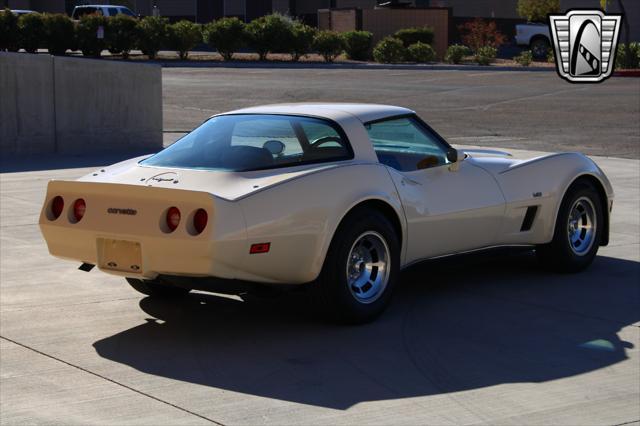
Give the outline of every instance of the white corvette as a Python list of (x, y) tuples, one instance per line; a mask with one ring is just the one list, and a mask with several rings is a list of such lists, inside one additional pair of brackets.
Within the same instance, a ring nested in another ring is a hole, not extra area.
[(244, 109), (214, 116), (174, 144), (156, 154), (115, 164), (73, 181), (51, 180), (39, 221), (51, 255), (82, 262), (81, 269), (89, 270), (95, 265), (104, 272), (124, 276), (137, 291), (154, 296), (178, 296), (194, 289), (238, 294), (259, 286), (309, 285), (328, 312), (345, 321), (362, 322), (374, 318), (387, 306), (401, 269), (420, 260), (498, 246), (532, 246), (543, 263), (562, 271), (579, 271), (591, 263), (600, 245), (607, 245), (613, 192), (607, 177), (592, 160), (579, 153), (554, 154), (522, 161), (496, 151), (457, 151), (410, 110), (391, 106), (356, 104), (283, 104)]

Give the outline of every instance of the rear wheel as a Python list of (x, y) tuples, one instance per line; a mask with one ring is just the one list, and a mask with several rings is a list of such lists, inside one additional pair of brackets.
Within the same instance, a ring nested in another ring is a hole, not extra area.
[(550, 48), (550, 43), (546, 38), (542, 37), (538, 37), (531, 41), (530, 45), (530, 49), (534, 58), (539, 60), (542, 59), (546, 59)]
[(313, 291), (322, 310), (331, 318), (346, 323), (364, 323), (372, 320), (382, 313), (389, 304), (399, 271), (399, 239), (392, 225), (384, 215), (374, 210), (362, 209), (351, 213), (339, 227), (329, 249), (320, 277), (313, 285)]
[(163, 298), (173, 298), (182, 297), (189, 293), (190, 290), (186, 288), (178, 287), (172, 285), (161, 280), (143, 280), (130, 278), (126, 278), (127, 282), (136, 290), (141, 293), (149, 296)]
[(600, 244), (602, 224), (604, 220), (599, 192), (589, 182), (583, 181), (574, 184), (567, 192), (563, 200), (557, 217), (553, 240), (548, 244), (536, 247), (536, 253), (542, 264), (560, 272), (576, 272), (584, 269), (590, 265), (596, 255)]

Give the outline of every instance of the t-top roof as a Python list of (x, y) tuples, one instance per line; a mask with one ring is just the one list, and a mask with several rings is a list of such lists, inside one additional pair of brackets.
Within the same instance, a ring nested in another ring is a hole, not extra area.
[(239, 114), (243, 113), (252, 114), (280, 114), (303, 115), (322, 117), (337, 120), (345, 116), (353, 116), (364, 123), (389, 117), (407, 114), (413, 114), (414, 112), (406, 108), (394, 106), (373, 104), (357, 103), (285, 103), (251, 107), (228, 112), (224, 114)]

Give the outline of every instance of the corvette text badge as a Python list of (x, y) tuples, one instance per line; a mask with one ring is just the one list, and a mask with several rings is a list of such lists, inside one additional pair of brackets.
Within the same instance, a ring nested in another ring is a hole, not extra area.
[(601, 10), (571, 10), (564, 15), (549, 14), (548, 18), (552, 37), (557, 72), (562, 78), (574, 83), (595, 83), (603, 81), (610, 76), (613, 70), (621, 20), (623, 15), (604, 14)]

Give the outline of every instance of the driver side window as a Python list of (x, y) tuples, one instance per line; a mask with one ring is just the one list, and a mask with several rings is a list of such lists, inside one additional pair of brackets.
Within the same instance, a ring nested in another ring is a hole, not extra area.
[(412, 117), (404, 117), (366, 124), (365, 126), (378, 158), (381, 163), (400, 171), (413, 171), (448, 164), (446, 149), (437, 137)]

